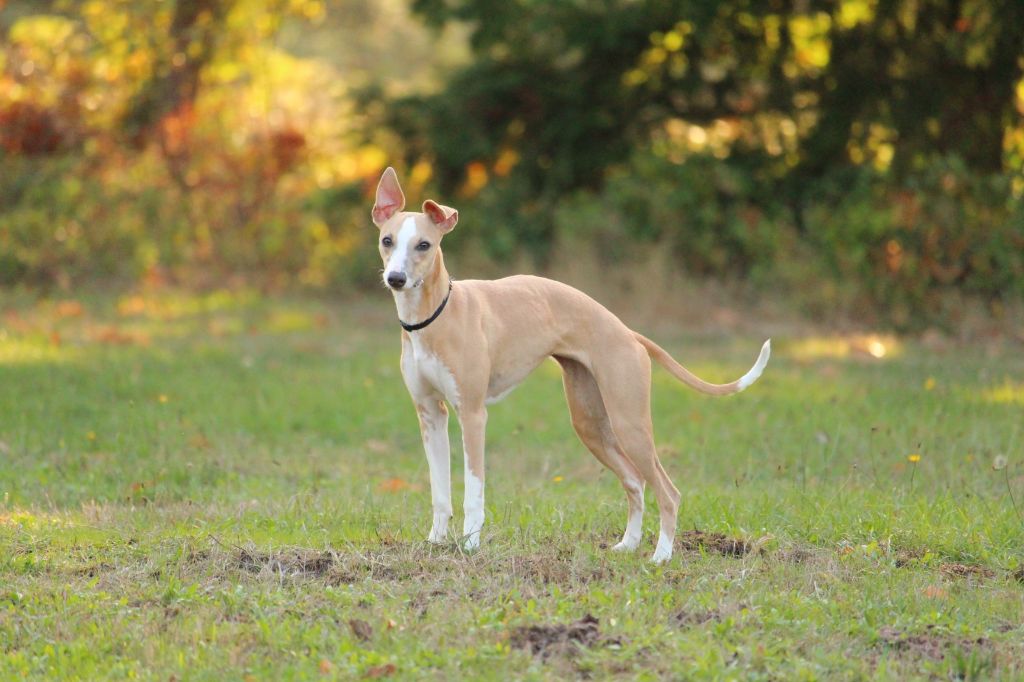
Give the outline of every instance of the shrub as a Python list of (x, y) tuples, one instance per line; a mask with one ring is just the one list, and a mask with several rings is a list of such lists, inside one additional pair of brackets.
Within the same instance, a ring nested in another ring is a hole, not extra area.
[(1024, 203), (1011, 193), (1011, 179), (1005, 175), (979, 175), (966, 168), (957, 158), (937, 158), (924, 165), (898, 185), (863, 171), (843, 192), (833, 187), (815, 197), (804, 214), (808, 240), (826, 266), (826, 275), (843, 288), (845, 299), (861, 309), (871, 311), (899, 327), (912, 327), (927, 323), (950, 323), (945, 305), (952, 295), (961, 293), (990, 302), (1024, 297)]
[(901, 182), (864, 168), (849, 168), (806, 187), (798, 204), (737, 163), (697, 155), (678, 164), (643, 153), (609, 176), (601, 193), (579, 192), (556, 208), (556, 239), (593, 245), (599, 258), (609, 264), (631, 260), (636, 244), (659, 242), (672, 246), (680, 268), (695, 275), (748, 280), (781, 291), (812, 315), (841, 314), (907, 329), (929, 324), (950, 325), (957, 319), (949, 304), (962, 294), (991, 303), (1024, 298), (1024, 201), (1013, 195), (1008, 175), (977, 175), (955, 157), (934, 159), (922, 165)]
[(746, 169), (709, 157), (693, 157), (680, 165), (651, 155), (640, 155), (628, 166), (611, 173), (601, 194), (579, 193), (556, 210), (558, 232), (567, 238), (592, 240), (601, 258), (613, 262), (629, 258), (631, 245), (636, 242), (662, 242), (671, 246), (682, 268), (696, 275), (745, 276), (771, 269), (779, 249), (793, 238), (793, 229), (784, 206), (761, 200), (759, 184)]

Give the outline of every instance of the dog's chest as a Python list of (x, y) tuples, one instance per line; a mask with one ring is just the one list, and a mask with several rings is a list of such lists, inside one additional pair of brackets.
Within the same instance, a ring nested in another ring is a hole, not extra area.
[[(419, 383), (427, 384), (420, 389), (429, 389), (441, 393), (447, 401), (454, 405), (458, 406), (459, 392), (453, 374), (440, 358), (426, 346), (414, 338), (411, 342), (407, 361), (409, 366), (405, 370), (411, 372), (419, 379)], [(415, 386), (409, 386), (414, 390)]]

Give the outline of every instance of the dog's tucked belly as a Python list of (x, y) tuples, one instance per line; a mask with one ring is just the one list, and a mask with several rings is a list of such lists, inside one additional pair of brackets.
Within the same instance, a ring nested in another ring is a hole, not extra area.
[(523, 381), (551, 354), (551, 342), (536, 336), (526, 341), (520, 337), (517, 344), (505, 344), (506, 352), (492, 356), (485, 403), (492, 404), (501, 400)]
[(496, 403), (502, 400), (513, 390), (533, 371), (534, 367), (529, 367), (524, 371), (518, 371), (492, 372), (490, 377), (485, 401), (488, 405)]

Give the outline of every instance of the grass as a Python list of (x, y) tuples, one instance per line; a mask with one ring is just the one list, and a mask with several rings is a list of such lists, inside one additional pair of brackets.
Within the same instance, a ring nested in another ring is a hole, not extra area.
[[(0, 307), (0, 679), (94, 680), (99, 679), (561, 679), (574, 676), (631, 679), (1018, 679), (1024, 676), (1024, 588), (1015, 577), (1024, 543), (1021, 454), (1024, 360), (1017, 347), (944, 348), (886, 339), (788, 337), (776, 334), (773, 358), (760, 382), (741, 396), (715, 400), (691, 392), (656, 370), (653, 414), (662, 460), (685, 497), (679, 527), (690, 531), (667, 566), (650, 565), (657, 515), (649, 494), (642, 553), (623, 556), (608, 552), (625, 527), (625, 500), (617, 483), (580, 445), (570, 427), (556, 365), (546, 365), (489, 414), (487, 521), (482, 550), (467, 556), (454, 541), (440, 548), (424, 543), (430, 523), (428, 478), (414, 414), (398, 372), (398, 332), (386, 294), (359, 304), (306, 300), (264, 301), (250, 294), (52, 301), (7, 294)], [(749, 367), (763, 338), (677, 331), (653, 335), (692, 369), (712, 380), (730, 380)], [(457, 500), (461, 498), (461, 456), (452, 457)]]

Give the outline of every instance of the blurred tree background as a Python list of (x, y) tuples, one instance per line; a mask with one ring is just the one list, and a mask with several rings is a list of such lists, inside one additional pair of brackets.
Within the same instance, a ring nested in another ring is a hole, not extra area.
[(497, 264), (527, 255), (544, 268), (565, 244), (585, 250), (607, 267), (635, 267), (651, 244), (670, 249), (680, 269), (694, 276), (741, 280), (779, 292), (813, 315), (842, 310), (901, 328), (954, 321), (956, 300), (982, 301), (994, 315), (1024, 298), (1024, 3), (1019, 0), (557, 0), (0, 0), (0, 285), (51, 287), (169, 282), (198, 287), (253, 281), (263, 286), (341, 289), (375, 285), (378, 265), (367, 211), (382, 167), (396, 165), (411, 197), (431, 193), (462, 210), (461, 236), (449, 248), (478, 252)]

